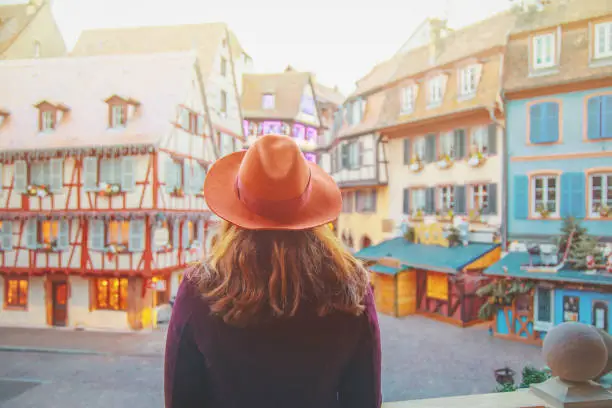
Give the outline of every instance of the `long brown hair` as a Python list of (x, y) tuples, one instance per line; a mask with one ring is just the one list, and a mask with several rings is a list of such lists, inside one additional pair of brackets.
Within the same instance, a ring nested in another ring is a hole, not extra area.
[(312, 305), (321, 316), (337, 311), (358, 315), (364, 310), (363, 302), (368, 286), (368, 275), (360, 263), (342, 245), (327, 225), (301, 231), (285, 231), (247, 230), (225, 222), (206, 262), (192, 271), (191, 277), (195, 279), (203, 295), (209, 302), (212, 312), (222, 317), (225, 322), (236, 325), (247, 325), (271, 317), (289, 317), (294, 315), (303, 301)]

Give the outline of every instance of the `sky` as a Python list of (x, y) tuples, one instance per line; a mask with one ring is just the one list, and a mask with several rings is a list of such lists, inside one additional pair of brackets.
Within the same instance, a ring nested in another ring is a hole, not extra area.
[(253, 59), (255, 72), (280, 72), (289, 64), (297, 69), (314, 73), (320, 83), (330, 86), (338, 86), (343, 93), (348, 94), (353, 90), (355, 81), (367, 74), (373, 66), (391, 57), (427, 17), (447, 17), (452, 28), (465, 26), (511, 6), (511, 0), (313, 0), (306, 1), (289, 0), (53, 0), (53, 10), (69, 49), (73, 47), (81, 31), (90, 28), (182, 24), (223, 21), (235, 32), (244, 49)]

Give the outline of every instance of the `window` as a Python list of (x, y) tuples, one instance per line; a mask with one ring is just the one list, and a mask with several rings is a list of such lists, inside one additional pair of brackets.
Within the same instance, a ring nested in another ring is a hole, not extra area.
[(353, 193), (351, 192), (345, 192), (347, 193), (342, 193), (342, 212), (347, 213), (353, 212)]
[(106, 243), (109, 245), (113, 244), (118, 245), (122, 245), (127, 246), (129, 239), (129, 221), (110, 221), (108, 227), (108, 231)]
[(440, 208), (443, 212), (447, 212), (454, 209), (455, 203), (454, 190), (454, 186), (444, 186), (439, 188), (440, 193), (439, 198)]
[(115, 104), (111, 106), (111, 127), (114, 128), (125, 127), (127, 120), (127, 106), (124, 104)]
[(595, 58), (599, 58), (612, 57), (612, 22), (607, 22), (605, 23), (597, 24), (595, 27)]
[(234, 138), (230, 135), (223, 133), (219, 133), (220, 154), (223, 156), (233, 152), (234, 150)]
[(608, 306), (607, 302), (601, 301), (593, 301), (592, 321), (592, 325), (599, 329), (601, 329), (608, 332), (608, 319), (609, 321), (608, 312)]
[(52, 110), (46, 110), (41, 112), (41, 117), (40, 130), (43, 132), (47, 132), (52, 130), (56, 128), (55, 127), (56, 112)]
[(448, 156), (449, 158), (453, 158), (455, 155), (455, 139), (454, 132), (447, 132), (440, 135), (440, 157)]
[(405, 87), (401, 91), (401, 109), (400, 113), (405, 114), (413, 112), (415, 105), (417, 88), (416, 85), (410, 85)]
[(580, 299), (576, 296), (563, 296), (563, 322), (579, 322), (579, 303)]
[(607, 216), (612, 216), (612, 194), (612, 173), (603, 173), (599, 174), (594, 174), (590, 176), (590, 193), (589, 197), (590, 201), (589, 207), (591, 216), (596, 217), (607, 214)]
[(227, 95), (226, 91), (222, 90), (221, 91), (220, 95), (221, 97), (221, 101), (220, 112), (224, 114), (228, 113), (227, 112)]
[(559, 117), (560, 106), (558, 102), (542, 102), (530, 106), (529, 111), (529, 139), (532, 144), (545, 143), (551, 143), (559, 141)]
[(471, 209), (481, 211), (488, 207), (489, 196), (488, 195), (488, 184), (478, 184), (472, 186), (471, 191), (471, 199), (470, 201), (471, 205)]
[(363, 118), (363, 115), (365, 111), (366, 101), (360, 98), (353, 102), (351, 109), (352, 109), (352, 119), (351, 124), (356, 124), (360, 123)]
[(472, 153), (479, 152), (483, 154), (489, 153), (489, 135), (487, 126), (480, 126), (475, 128), (474, 129), (471, 137)]
[(474, 94), (476, 90), (477, 84), (477, 75), (478, 65), (471, 65), (467, 67), (460, 70), (460, 87), (459, 92), (460, 96), (468, 96)]
[(411, 210), (413, 215), (415, 215), (419, 212), (421, 213), (425, 213), (426, 207), (426, 189), (412, 189), (411, 194), (412, 195), (411, 200)]
[(102, 159), (100, 162), (100, 182), (111, 184), (121, 184), (121, 159)]
[(223, 57), (221, 57), (220, 62), (220, 71), (221, 75), (225, 77), (227, 74), (227, 60)]
[(589, 98), (587, 102), (587, 118), (585, 119), (587, 122), (587, 138), (591, 140), (610, 138), (612, 138), (612, 95), (603, 95)]
[(60, 225), (59, 221), (41, 221), (41, 236), (39, 242), (49, 245), (54, 246), (57, 244), (59, 237), (59, 225)]
[(427, 272), (427, 297), (430, 298), (446, 301), (448, 300), (448, 275), (441, 273)]
[[(120, 191), (130, 191), (134, 189), (136, 184), (135, 174), (136, 162), (136, 158), (132, 156), (125, 156), (121, 158), (105, 158), (99, 159), (94, 156), (88, 156), (83, 159), (83, 182), (85, 191), (101, 191), (103, 183), (110, 185), (120, 185)], [(98, 160), (99, 162), (99, 173), (98, 170)]]
[(443, 94), (443, 80), (442, 76), (438, 76), (429, 80), (428, 85), (428, 105), (433, 106), (437, 106), (442, 102)]
[(26, 308), (28, 303), (28, 289), (29, 283), (27, 279), (17, 278), (6, 278), (5, 283), (5, 302), (7, 307)]
[(51, 192), (59, 192), (63, 187), (63, 159), (50, 159), (50, 160), (35, 162), (30, 164), (30, 184), (37, 186), (47, 186)]
[(552, 290), (544, 287), (537, 287), (535, 294), (535, 306), (534, 329), (540, 331), (549, 331), (553, 326), (553, 295)]
[(128, 278), (100, 278), (95, 279), (96, 289), (96, 309), (117, 310), (127, 310)]
[(165, 175), (164, 179), (165, 183), (165, 188), (166, 192), (170, 194), (174, 193), (176, 189), (185, 187), (184, 178), (184, 166), (182, 161), (178, 161), (168, 158), (165, 165)]
[(558, 176), (549, 176), (537, 176), (533, 177), (533, 187), (534, 196), (532, 200), (532, 215), (536, 216), (538, 215), (542, 217), (558, 216), (559, 212), (558, 199)]
[(377, 194), (376, 190), (368, 190), (364, 191), (358, 191), (355, 193), (356, 199), (356, 208), (358, 212), (376, 212), (376, 198)]
[(418, 137), (413, 140), (413, 158), (418, 160), (423, 161), (426, 159), (426, 138), (422, 136), (423, 137)]
[(555, 36), (552, 32), (548, 34), (540, 35), (533, 37), (533, 67), (536, 69), (553, 67), (555, 64)]
[(10, 220), (0, 221), (0, 250), (9, 251), (13, 249), (13, 222)]
[(268, 93), (270, 94), (263, 94), (262, 99), (262, 108), (267, 110), (274, 109), (275, 107), (275, 96), (276, 95)]
[(306, 114), (309, 115), (314, 115), (315, 113), (315, 105), (314, 98), (311, 96), (307, 95), (303, 95), (302, 97), (301, 104), (301, 111)]
[(166, 277), (154, 276), (151, 280), (155, 286), (154, 297), (154, 305), (157, 306), (169, 303), (168, 283)]

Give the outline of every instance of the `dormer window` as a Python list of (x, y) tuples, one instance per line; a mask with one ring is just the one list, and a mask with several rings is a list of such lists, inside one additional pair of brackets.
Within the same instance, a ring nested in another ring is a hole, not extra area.
[(607, 58), (612, 57), (612, 22), (604, 22), (606, 23), (595, 24), (595, 33), (594, 52), (595, 58)]
[(473, 96), (476, 92), (478, 85), (480, 75), (481, 65), (477, 64), (472, 64), (460, 70), (459, 87), (459, 93), (460, 97), (464, 97)]
[(128, 121), (135, 113), (137, 108), (140, 104), (139, 102), (131, 98), (127, 98), (116, 95), (113, 95), (105, 101), (108, 105), (109, 109), (108, 114), (109, 128), (122, 128), (126, 126)]
[(556, 54), (555, 33), (548, 33), (546, 34), (538, 35), (533, 38), (533, 68), (536, 69), (549, 68), (556, 65)]
[(413, 84), (402, 88), (401, 93), (401, 102), (400, 113), (405, 114), (412, 113), (414, 110), (417, 93), (417, 85)]
[(432, 78), (428, 81), (428, 107), (435, 107), (439, 106), (442, 102), (446, 83), (446, 77), (442, 75), (437, 76)]
[(6, 122), (10, 115), (10, 114), (8, 111), (0, 109), (0, 129), (5, 122)]
[(47, 101), (43, 101), (34, 106), (39, 110), (39, 132), (50, 132), (56, 129), (57, 125), (61, 122), (66, 113), (68, 113), (70, 109), (66, 106), (62, 104), (56, 103), (52, 103)]
[(262, 108), (267, 110), (270, 109), (270, 110), (275, 108), (275, 95), (272, 93), (267, 93), (262, 95)]

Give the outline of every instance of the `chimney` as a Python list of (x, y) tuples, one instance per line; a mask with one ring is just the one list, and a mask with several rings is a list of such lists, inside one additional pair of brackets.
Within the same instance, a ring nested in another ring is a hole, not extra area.
[(444, 50), (444, 44), (443, 39), (447, 30), (447, 20), (441, 19), (436, 19), (429, 20), (430, 28), (430, 64), (435, 66), (438, 57)]

